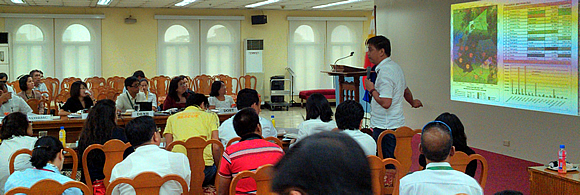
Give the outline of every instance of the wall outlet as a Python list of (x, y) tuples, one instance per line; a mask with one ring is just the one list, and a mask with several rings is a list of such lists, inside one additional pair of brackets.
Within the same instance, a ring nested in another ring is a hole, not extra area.
[(504, 140), (503, 142), (503, 146), (509, 147), (510, 145), (510, 141), (508, 140)]

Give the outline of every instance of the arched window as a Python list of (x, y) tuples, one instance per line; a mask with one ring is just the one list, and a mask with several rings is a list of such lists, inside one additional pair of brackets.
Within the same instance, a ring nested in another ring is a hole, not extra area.
[(190, 42), (190, 38), (189, 33), (186, 28), (181, 25), (172, 25), (165, 31), (165, 35), (164, 40), (166, 42), (183, 43)]
[(33, 24), (25, 24), (20, 26), (14, 35), (13, 53), (14, 73), (17, 75), (24, 74), (33, 69), (42, 69), (48, 65), (46, 61), (44, 53), (46, 48), (45, 41), (46, 40), (45, 35), (41, 29), (41, 28)]
[(294, 42), (298, 43), (305, 42), (314, 42), (314, 34), (313, 30), (310, 26), (306, 25), (301, 25), (295, 30), (294, 35)]
[(322, 73), (321, 71), (330, 69), (324, 63), (324, 42), (325, 22), (316, 22), (290, 21), (289, 46), (288, 66), (295, 72), (296, 77), (294, 80), (295, 91), (299, 91), (309, 89), (315, 89), (332, 88), (332, 81), (330, 77)]
[(240, 68), (239, 61), (239, 49), (240, 45), (239, 36), (239, 22), (235, 21), (202, 21), (202, 32), (206, 33), (202, 42), (202, 73), (211, 75), (224, 74), (234, 77), (238, 77)]
[(329, 23), (330, 37), (327, 48), (328, 61), (332, 62), (337, 59), (341, 57), (345, 56), (351, 53), (351, 52), (355, 52), (356, 56), (351, 57), (340, 61), (340, 64), (355, 66), (359, 66), (360, 64), (356, 63), (361, 61), (360, 48), (362, 44), (361, 42), (357, 42), (358, 39), (356, 37), (355, 29), (348, 23), (343, 22), (339, 23)]
[(80, 24), (73, 24), (66, 28), (63, 35), (63, 42), (90, 42), (91, 40), (91, 34), (88, 29), (84, 26)]
[(36, 26), (32, 24), (25, 24), (20, 27), (17, 31), (15, 37), (15, 41), (20, 42), (35, 42), (44, 41), (44, 35), (39, 27)]
[(195, 50), (195, 44), (199, 44), (192, 35), (195, 34), (195, 30), (189, 30), (198, 25), (196, 24), (170, 22), (172, 23), (160, 23), (159, 27), (162, 33), (159, 41), (160, 55), (158, 65), (159, 63), (159, 73), (162, 74), (171, 76), (182, 75), (195, 75), (199, 73), (198, 68), (199, 65), (192, 59), (197, 59), (192, 52)]
[(91, 33), (87, 27), (81, 24), (72, 24), (67, 26), (62, 34), (62, 40), (61, 44), (62, 48), (60, 52), (62, 52), (62, 75), (72, 75), (76, 76), (80, 78), (87, 78), (93, 76), (93, 71), (95, 63), (93, 62), (94, 57), (91, 51)]

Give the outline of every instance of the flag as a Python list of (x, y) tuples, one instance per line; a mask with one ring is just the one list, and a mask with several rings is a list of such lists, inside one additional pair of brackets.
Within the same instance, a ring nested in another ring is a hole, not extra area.
[[(372, 18), (370, 23), (369, 32), (368, 37), (367, 35), (367, 40), (375, 36), (376, 36), (376, 27), (375, 23), (376, 15), (375, 17), (376, 10), (376, 6), (375, 6), (372, 13)], [(372, 97), (371, 96), (366, 89), (365, 83), (364, 81), (368, 78), (365, 76), (363, 76), (363, 86), (365, 89), (365, 93), (363, 99), (365, 101), (370, 103)], [(368, 67), (372, 67), (371, 71), (374, 71), (376, 67), (369, 61), (368, 56), (368, 50), (365, 54), (365, 59), (364, 66), (365, 70)], [(376, 78), (376, 73), (371, 73), (370, 78), (373, 83), (375, 82)]]

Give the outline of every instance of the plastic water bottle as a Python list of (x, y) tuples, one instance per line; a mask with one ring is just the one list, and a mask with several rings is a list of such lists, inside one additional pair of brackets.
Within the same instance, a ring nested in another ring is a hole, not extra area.
[(271, 121), (273, 125), (274, 129), (276, 127), (275, 120), (275, 119), (274, 115), (271, 115)]
[(559, 155), (558, 162), (558, 173), (566, 174), (565, 173), (567, 172), (566, 165), (566, 156), (565, 145), (560, 145)]
[(64, 130), (64, 126), (61, 126), (60, 128), (59, 135), (59, 139), (62, 143), (64, 148), (65, 146), (66, 148), (66, 131)]

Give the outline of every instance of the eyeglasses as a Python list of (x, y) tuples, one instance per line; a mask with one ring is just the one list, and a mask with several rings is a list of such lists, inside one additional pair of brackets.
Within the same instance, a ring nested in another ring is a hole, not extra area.
[(135, 87), (136, 88), (140, 86), (139, 84), (134, 84), (136, 85), (132, 85), (131, 87)]
[(183, 82), (184, 83), (179, 83), (179, 86), (187, 86), (187, 83)]

